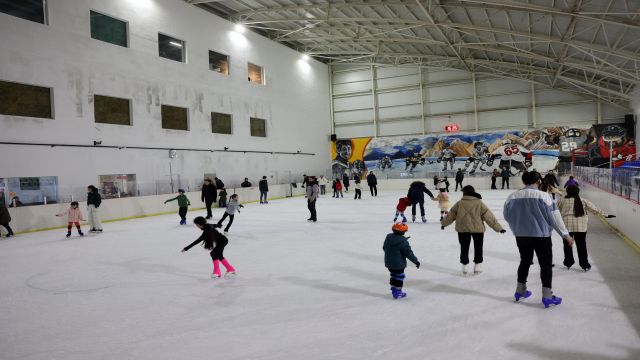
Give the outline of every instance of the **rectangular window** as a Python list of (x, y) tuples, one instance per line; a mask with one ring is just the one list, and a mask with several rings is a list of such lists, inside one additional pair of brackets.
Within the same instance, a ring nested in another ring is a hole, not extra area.
[(211, 112), (212, 126), (212, 133), (228, 134), (232, 134), (232, 118), (230, 114)]
[(227, 55), (215, 52), (210, 50), (209, 53), (209, 69), (220, 73), (225, 75), (229, 75), (229, 58)]
[(188, 130), (188, 109), (186, 108), (172, 106), (166, 105), (161, 105), (162, 128), (166, 129), (181, 130)]
[(254, 83), (262, 85), (264, 85), (264, 72), (263, 67), (250, 63), (248, 63), (248, 81)]
[(91, 37), (94, 39), (125, 47), (128, 47), (127, 22), (93, 11), (90, 11)]
[(136, 178), (136, 174), (112, 174), (108, 175), (99, 175), (99, 185), (103, 198), (116, 198), (136, 196), (138, 191)]
[(130, 100), (99, 95), (94, 95), (94, 112), (95, 122), (99, 123), (119, 125), (131, 125)]
[(17, 177), (0, 179), (0, 191), (4, 191), (6, 205), (11, 207), (16, 206), (37, 205), (54, 203), (58, 203), (58, 178), (54, 176), (46, 176), (44, 177)]
[(28, 20), (43, 24), (46, 24), (46, 0), (0, 0), (0, 12)]
[(40, 178), (36, 177), (27, 177), (25, 178), (19, 178), (20, 188), (20, 190), (40, 190)]
[(264, 119), (256, 118), (250, 118), (250, 132), (251, 136), (258, 137), (266, 137), (266, 122)]
[(158, 36), (159, 52), (159, 56), (165, 58), (176, 61), (181, 62), (185, 62), (185, 42), (181, 40), (159, 33)]
[(23, 116), (27, 117), (46, 118), (52, 119), (52, 89), (50, 88), (17, 83), (12, 82), (0, 81), (0, 114), (5, 115)]

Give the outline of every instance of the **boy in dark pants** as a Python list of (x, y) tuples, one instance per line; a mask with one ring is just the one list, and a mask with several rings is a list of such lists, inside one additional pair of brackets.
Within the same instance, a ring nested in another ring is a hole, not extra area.
[(179, 215), (181, 219), (180, 224), (181, 225), (186, 225), (186, 215), (188, 210), (188, 206), (190, 206), (191, 205), (189, 199), (186, 197), (185, 192), (183, 189), (178, 189), (179, 195), (174, 198), (165, 201), (164, 203), (166, 204), (171, 201), (177, 200), (178, 201), (179, 211)]
[(408, 231), (408, 226), (403, 223), (395, 223), (392, 227), (393, 234), (387, 234), (383, 247), (385, 254), (385, 265), (388, 269), (390, 273), (390, 281), (392, 296), (396, 299), (406, 297), (406, 293), (402, 292), (403, 282), (405, 278), (404, 270), (407, 264), (406, 261), (407, 258), (415, 264), (417, 269), (420, 267), (420, 263), (413, 253), (408, 241), (408, 237), (404, 237), (405, 232)]

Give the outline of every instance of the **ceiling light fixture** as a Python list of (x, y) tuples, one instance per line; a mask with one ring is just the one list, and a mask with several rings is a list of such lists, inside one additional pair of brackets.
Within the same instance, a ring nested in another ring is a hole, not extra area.
[(246, 29), (244, 25), (242, 24), (236, 24), (234, 28), (235, 31), (239, 33), (244, 33)]
[(302, 60), (307, 61), (310, 59), (310, 56), (306, 54), (303, 54), (302, 59)]

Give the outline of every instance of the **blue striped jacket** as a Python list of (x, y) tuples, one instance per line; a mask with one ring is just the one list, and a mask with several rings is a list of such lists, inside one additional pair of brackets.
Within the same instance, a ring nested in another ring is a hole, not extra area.
[(559, 233), (563, 238), (569, 235), (561, 216), (561, 214), (556, 204), (552, 198), (548, 193), (543, 192), (532, 186), (528, 186), (523, 189), (517, 191), (511, 194), (507, 199), (504, 205), (503, 214), (511, 229), (515, 236), (522, 237), (550, 237), (553, 229)]

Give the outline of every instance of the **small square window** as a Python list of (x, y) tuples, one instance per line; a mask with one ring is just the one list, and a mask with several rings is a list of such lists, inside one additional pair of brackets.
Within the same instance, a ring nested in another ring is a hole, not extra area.
[(232, 134), (232, 118), (230, 114), (211, 112), (212, 126), (212, 132), (222, 134)]
[(46, 0), (0, 0), (0, 12), (42, 24), (46, 24)]
[(52, 89), (50, 88), (10, 82), (0, 81), (0, 114), (7, 115), (42, 118), (53, 118), (52, 103)]
[(262, 85), (264, 85), (264, 71), (263, 67), (250, 63), (248, 63), (248, 81), (254, 83)]
[(19, 178), (20, 190), (40, 190), (40, 178), (38, 177), (27, 177), (23, 178)]
[(229, 75), (229, 56), (224, 54), (219, 53), (209, 50), (209, 69), (225, 75)]
[(158, 36), (159, 52), (159, 56), (165, 58), (176, 61), (181, 62), (185, 62), (185, 56), (184, 56), (186, 49), (185, 50), (186, 45), (184, 41), (159, 33)]
[(127, 22), (93, 11), (90, 11), (91, 36), (94, 39), (125, 47), (128, 47)]
[(95, 122), (99, 123), (119, 125), (131, 125), (130, 100), (126, 99), (98, 95), (94, 95), (94, 114)]
[(188, 109), (186, 108), (172, 106), (166, 105), (161, 105), (162, 128), (166, 129), (179, 130), (183, 130), (188, 131)]
[(258, 137), (266, 137), (266, 120), (258, 118), (250, 118), (250, 132), (251, 136)]

